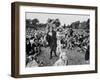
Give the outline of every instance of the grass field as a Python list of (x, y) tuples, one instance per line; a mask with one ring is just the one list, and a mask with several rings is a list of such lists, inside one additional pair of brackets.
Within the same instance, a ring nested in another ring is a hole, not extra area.
[[(80, 65), (85, 64), (85, 53), (84, 52), (80, 52), (76, 51), (79, 49), (77, 48), (73, 50), (64, 49), (64, 51), (66, 51), (68, 59), (68, 65)], [(52, 60), (51, 58), (50, 60), (50, 51), (49, 47), (47, 48), (42, 48), (42, 52), (41, 53), (38, 57), (39, 61), (42, 61), (44, 64), (44, 66), (52, 66), (59, 58), (59, 54), (58, 57), (53, 56)]]
[[(66, 52), (68, 59), (68, 65), (79, 65), (88, 64), (86, 63), (85, 62), (85, 52), (79, 51), (80, 49), (77, 47), (75, 47), (75, 48), (71, 50), (66, 48), (67, 49), (62, 49)], [(50, 59), (50, 51), (49, 47), (45, 48), (46, 47), (41, 47), (41, 53), (37, 56), (39, 57), (37, 57), (40, 62), (43, 62), (43, 66), (51, 66), (59, 59), (59, 55), (56, 57), (55, 58), (54, 53), (52, 59)], [(87, 36), (90, 34), (85, 31), (87, 30), (81, 29), (73, 29), (74, 33), (77, 34), (81, 35), (84, 34), (82, 35)], [(88, 39), (89, 41), (89, 36)], [(66, 31), (65, 30), (65, 32), (66, 32)], [(64, 33), (64, 35), (65, 35), (65, 34)], [(67, 38), (67, 40), (68, 40), (68, 39)]]

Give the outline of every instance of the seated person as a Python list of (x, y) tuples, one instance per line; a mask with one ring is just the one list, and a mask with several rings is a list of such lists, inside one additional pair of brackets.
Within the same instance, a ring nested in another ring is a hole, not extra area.
[(64, 66), (68, 65), (68, 58), (66, 54), (66, 52), (62, 52), (59, 57), (59, 59), (55, 62), (54, 66)]
[(26, 54), (28, 57), (31, 53), (31, 44), (29, 38), (26, 38)]
[(37, 62), (33, 59), (34, 60), (30, 60), (27, 64), (26, 66), (29, 67), (38, 67), (39, 66)]
[(32, 54), (34, 55), (35, 53), (35, 55), (40, 53), (41, 49), (40, 51), (40, 44), (39, 44), (37, 39), (34, 39), (34, 43), (32, 45)]

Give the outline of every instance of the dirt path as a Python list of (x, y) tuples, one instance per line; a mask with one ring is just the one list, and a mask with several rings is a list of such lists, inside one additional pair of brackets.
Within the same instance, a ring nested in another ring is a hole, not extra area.
[[(63, 50), (66, 51), (68, 58), (68, 65), (78, 65), (85, 64), (85, 60), (84, 56), (85, 58), (85, 53), (81, 52), (78, 52), (77, 49), (77, 48), (73, 50), (69, 50), (65, 49)], [(60, 58), (58, 57), (53, 56), (52, 60), (51, 58), (50, 60), (50, 49), (48, 48), (42, 48), (42, 52), (41, 53), (38, 57), (39, 61), (42, 61), (44, 64), (44, 66), (51, 66)]]
[(42, 48), (42, 52), (41, 53), (38, 57), (39, 61), (40, 61), (44, 62), (44, 66), (52, 66), (58, 59), (58, 57), (53, 56), (51, 60), (50, 57), (50, 49), (48, 48)]

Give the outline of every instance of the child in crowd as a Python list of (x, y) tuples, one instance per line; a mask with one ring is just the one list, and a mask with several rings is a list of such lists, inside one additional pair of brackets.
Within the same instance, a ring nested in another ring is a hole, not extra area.
[(66, 52), (61, 52), (59, 56), (59, 58), (54, 64), (54, 66), (64, 66), (68, 65), (68, 58)]

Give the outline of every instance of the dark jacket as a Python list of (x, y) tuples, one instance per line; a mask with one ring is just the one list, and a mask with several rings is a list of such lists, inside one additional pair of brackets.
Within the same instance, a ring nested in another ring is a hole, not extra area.
[(50, 48), (57, 47), (57, 41), (56, 32), (54, 31), (52, 31), (52, 36), (50, 36), (47, 32), (47, 37), (46, 38), (50, 47)]
[(27, 55), (29, 55), (31, 50), (31, 43), (29, 41), (29, 44), (26, 44), (26, 51)]
[(88, 45), (87, 51), (86, 49), (85, 60), (89, 60), (90, 53), (90, 49)]

